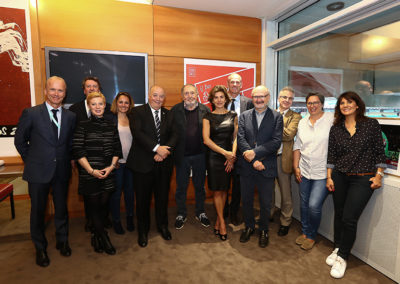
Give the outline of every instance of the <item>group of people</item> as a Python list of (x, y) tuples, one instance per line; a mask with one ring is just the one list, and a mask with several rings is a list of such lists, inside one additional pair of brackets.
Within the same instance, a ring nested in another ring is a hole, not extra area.
[[(46, 100), (43, 104), (23, 110), (15, 136), (15, 145), (25, 163), (23, 178), (27, 180), (31, 202), (31, 234), (36, 250), (36, 264), (44, 267), (49, 265), (44, 225), (44, 217), (48, 194), (51, 187), (55, 209), (56, 247), (63, 256), (70, 256), (72, 252), (68, 242), (68, 216), (66, 202), (71, 168), (79, 167), (79, 192), (83, 197), (87, 222), (86, 227), (91, 233), (91, 244), (96, 252), (117, 253), (106, 231), (110, 211), (114, 229), (117, 234), (125, 233), (120, 216), (120, 193), (124, 193), (127, 231), (134, 231), (134, 207), (135, 203), (139, 246), (147, 247), (150, 224), (150, 203), (154, 192), (156, 227), (163, 239), (170, 241), (172, 237), (168, 227), (168, 195), (173, 166), (176, 167), (176, 192), (177, 214), (175, 220), (175, 229), (182, 229), (187, 219), (186, 196), (191, 176), (195, 191), (195, 217), (205, 228), (211, 225), (204, 208), (206, 175), (209, 189), (212, 193), (217, 217), (214, 226), (214, 234), (224, 241), (228, 239), (226, 217), (235, 225), (240, 225), (238, 213), (241, 199), (245, 227), (240, 236), (240, 242), (247, 242), (254, 233), (258, 222), (259, 246), (265, 249), (269, 240), (268, 230), (271, 217), (275, 209), (274, 189), (276, 179), (281, 196), (279, 237), (287, 235), (291, 224), (293, 211), (291, 185), (292, 172), (299, 184), (302, 234), (294, 241), (306, 251), (314, 246), (321, 217), (321, 209), (328, 192), (333, 192), (335, 212), (334, 231), (334, 249), (325, 262), (332, 266), (331, 275), (336, 278), (343, 277), (350, 252), (355, 240), (358, 219), (375, 189), (380, 187), (385, 165), (385, 158), (379, 124), (375, 120), (365, 117), (365, 104), (355, 92), (345, 92), (338, 99), (334, 115), (323, 111), (324, 96), (311, 92), (305, 100), (309, 114), (301, 120), (301, 115), (290, 109), (294, 99), (294, 90), (289, 87), (282, 88), (278, 97), (279, 107), (276, 111), (269, 107), (270, 91), (264, 86), (257, 86), (252, 90), (251, 99), (241, 95), (242, 80), (239, 74), (233, 73), (228, 77), (227, 86), (219, 85), (213, 87), (208, 98), (211, 108), (199, 103), (197, 87), (189, 83), (181, 88), (182, 101), (169, 110), (163, 107), (166, 95), (161, 86), (150, 87), (147, 104), (135, 107), (132, 97), (126, 92), (118, 93), (110, 107), (101, 91), (101, 85), (96, 77), (85, 78), (82, 85), (86, 99), (66, 109), (61, 106), (66, 93), (66, 83), (62, 78), (54, 76), (47, 80), (44, 92)], [(259, 221), (254, 217), (254, 193), (257, 187), (260, 212)], [(232, 186), (232, 199), (228, 201), (228, 191)]]

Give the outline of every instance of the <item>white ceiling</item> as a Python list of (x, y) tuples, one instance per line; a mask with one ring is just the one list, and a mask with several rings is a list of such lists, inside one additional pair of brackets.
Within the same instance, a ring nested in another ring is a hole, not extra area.
[(267, 20), (273, 20), (284, 11), (298, 3), (305, 2), (302, 0), (199, 0), (154, 0), (152, 5), (181, 8), (195, 10), (220, 13), (252, 17), (260, 18), (264, 18)]

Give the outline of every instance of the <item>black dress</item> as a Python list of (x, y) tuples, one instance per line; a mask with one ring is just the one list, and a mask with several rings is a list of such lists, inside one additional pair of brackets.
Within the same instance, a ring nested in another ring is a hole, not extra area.
[[(225, 114), (221, 114), (207, 113), (203, 118), (209, 120), (210, 128), (210, 138), (215, 144), (228, 151), (232, 151), (234, 127), (234, 123), (237, 113), (230, 111)], [(208, 148), (206, 154), (206, 161), (208, 180), (208, 188), (212, 191), (225, 191), (229, 190), (231, 173), (227, 173), (225, 170), (226, 166), (223, 164), (226, 162), (226, 158), (221, 154), (215, 152)]]
[[(75, 131), (73, 141), (73, 155), (75, 160), (78, 160), (85, 156), (93, 169), (103, 169), (111, 165), (112, 159), (115, 156), (122, 157), (121, 143), (120, 143), (118, 131), (116, 125), (111, 121), (91, 116), (90, 120), (80, 121)], [(79, 167), (79, 186), (78, 190), (79, 194), (88, 195), (98, 194), (102, 192), (111, 192), (115, 190), (114, 171), (111, 172), (107, 178), (103, 179), (96, 178), (88, 173), (83, 167)]]

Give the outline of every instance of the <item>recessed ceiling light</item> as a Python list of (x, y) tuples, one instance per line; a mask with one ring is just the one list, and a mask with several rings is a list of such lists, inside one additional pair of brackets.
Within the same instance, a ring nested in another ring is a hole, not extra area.
[(344, 2), (338, 1), (340, 2), (335, 2), (331, 3), (328, 5), (326, 7), (328, 11), (338, 11), (344, 8)]

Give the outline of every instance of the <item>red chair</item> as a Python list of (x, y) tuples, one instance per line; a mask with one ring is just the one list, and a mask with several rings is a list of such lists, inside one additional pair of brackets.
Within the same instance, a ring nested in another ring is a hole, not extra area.
[(7, 198), (8, 196), (10, 197), (10, 201), (11, 209), (12, 219), (15, 219), (14, 198), (13, 200), (13, 185), (11, 184), (0, 184), (0, 202)]

